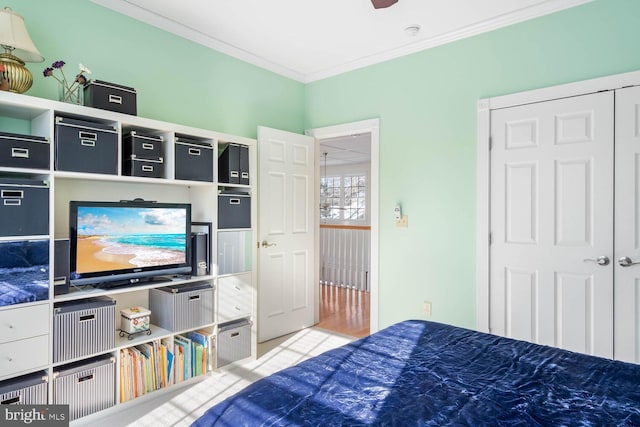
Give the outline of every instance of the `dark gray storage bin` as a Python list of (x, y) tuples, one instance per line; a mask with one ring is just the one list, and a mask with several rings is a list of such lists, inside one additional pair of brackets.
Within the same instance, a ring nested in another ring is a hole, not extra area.
[(204, 142), (180, 138), (176, 138), (175, 145), (175, 179), (213, 182), (213, 149), (212, 145)]
[(251, 198), (248, 193), (228, 192), (223, 192), (218, 195), (218, 229), (251, 228)]
[(251, 323), (247, 318), (222, 325), (218, 328), (217, 341), (217, 368), (221, 367), (250, 356), (251, 354)]
[(0, 236), (14, 236), (49, 235), (49, 185), (47, 181), (27, 179), (14, 179), (0, 178)]
[(9, 404), (15, 404), (20, 405), (24, 404), (31, 405), (39, 405), (48, 403), (48, 377), (45, 371), (40, 372), (11, 379), (0, 383), (0, 405)]
[(50, 145), (47, 138), (28, 135), (15, 134), (3, 132), (0, 132), (0, 166), (5, 167), (42, 169), (49, 169), (50, 165)]
[(151, 323), (165, 329), (172, 331), (183, 331), (214, 323), (214, 289), (208, 281), (191, 284), (175, 285), (149, 290), (149, 308), (151, 312)]
[(140, 177), (159, 178), (163, 178), (165, 169), (163, 159), (156, 160), (139, 158), (131, 158), (124, 161), (123, 166), (123, 175)]
[(137, 93), (135, 89), (130, 87), (108, 82), (92, 79), (83, 87), (84, 95), (84, 105), (96, 108), (133, 115), (137, 115)]
[(115, 323), (115, 307), (116, 301), (106, 297), (97, 297), (54, 304), (53, 363), (61, 362), (110, 350), (114, 347), (116, 330)]
[(66, 171), (109, 174), (117, 174), (117, 132), (114, 127), (93, 122), (60, 117), (56, 117), (55, 132), (55, 170)]
[(156, 160), (160, 160), (164, 158), (163, 141), (163, 136), (157, 136), (143, 135), (135, 131), (130, 131), (129, 133), (123, 136), (123, 158), (138, 158)]
[(53, 404), (69, 404), (69, 415), (72, 420), (106, 409), (115, 405), (116, 400), (115, 387), (115, 358), (108, 356), (102, 356), (55, 368), (53, 375)]

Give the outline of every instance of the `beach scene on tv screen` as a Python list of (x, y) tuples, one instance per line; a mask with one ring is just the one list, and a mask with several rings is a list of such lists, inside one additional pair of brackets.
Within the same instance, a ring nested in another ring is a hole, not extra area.
[(77, 240), (76, 273), (89, 273), (147, 267), (181, 264), (186, 262), (186, 210), (177, 208), (79, 207), (77, 217)]

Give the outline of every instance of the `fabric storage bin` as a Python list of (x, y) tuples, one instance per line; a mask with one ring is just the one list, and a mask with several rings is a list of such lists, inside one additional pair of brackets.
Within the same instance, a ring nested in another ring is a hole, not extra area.
[(175, 145), (175, 179), (213, 182), (213, 148), (211, 144), (204, 142), (191, 140), (183, 138), (176, 138)]
[(84, 105), (91, 107), (133, 115), (137, 115), (137, 93), (135, 89), (130, 87), (108, 82), (92, 79), (83, 87), (84, 95)]
[(49, 182), (40, 180), (8, 178), (0, 178), (0, 236), (49, 235)]
[(130, 158), (123, 161), (123, 175), (140, 177), (159, 178), (163, 178), (165, 170), (163, 159), (156, 160), (139, 158)]
[(251, 322), (247, 319), (240, 320), (222, 325), (218, 328), (217, 341), (217, 362), (216, 367), (221, 367), (250, 356), (251, 354)]
[(49, 169), (50, 163), (50, 155), (49, 142), (47, 138), (35, 136), (0, 132), (0, 166), (5, 167), (42, 169)]
[(53, 363), (61, 362), (109, 350), (115, 346), (115, 305), (116, 301), (106, 297), (97, 297), (54, 304)]
[(55, 368), (53, 375), (53, 404), (69, 404), (69, 413), (72, 420), (106, 409), (115, 405), (115, 359), (110, 356), (102, 356)]
[(158, 136), (142, 135), (135, 131), (130, 131), (129, 133), (123, 136), (123, 158), (140, 158), (145, 159), (160, 160), (164, 158), (163, 143), (163, 136)]
[(218, 195), (218, 229), (251, 228), (251, 198), (248, 193), (228, 192), (223, 192)]
[(55, 170), (107, 174), (117, 174), (117, 132), (114, 127), (93, 122), (60, 117), (56, 117), (55, 132)]
[(172, 331), (182, 331), (214, 323), (214, 289), (209, 282), (198, 282), (193, 284), (175, 285), (149, 290), (149, 304), (151, 312), (151, 323), (165, 329)]
[(42, 372), (23, 376), (4, 381), (0, 383), (0, 405), (9, 404), (18, 404), (39, 405), (48, 403), (48, 377), (45, 371)]

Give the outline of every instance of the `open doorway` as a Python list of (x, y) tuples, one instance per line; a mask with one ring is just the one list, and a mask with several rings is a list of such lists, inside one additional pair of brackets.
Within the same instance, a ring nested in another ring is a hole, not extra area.
[(316, 137), (318, 145), (319, 231), (318, 235), (319, 271), (318, 295), (319, 309), (317, 326), (355, 337), (361, 337), (377, 330), (377, 252), (378, 192), (378, 120), (360, 122), (311, 130), (306, 133)]

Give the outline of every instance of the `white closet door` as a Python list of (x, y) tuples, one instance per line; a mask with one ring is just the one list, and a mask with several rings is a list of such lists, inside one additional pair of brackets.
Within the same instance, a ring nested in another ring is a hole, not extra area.
[(616, 142), (615, 197), (616, 201), (615, 220), (615, 321), (615, 359), (629, 362), (640, 363), (640, 264), (627, 265), (631, 263), (640, 262), (640, 107), (640, 87), (616, 90)]
[[(613, 179), (614, 96), (612, 91), (491, 111), (491, 229), (492, 241), (490, 252), (490, 331), (496, 334), (606, 357), (613, 357)], [(600, 257), (607, 257), (605, 261), (596, 262)]]

